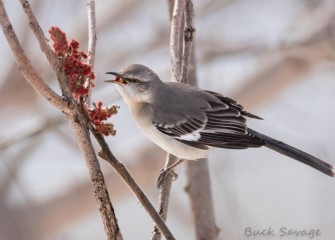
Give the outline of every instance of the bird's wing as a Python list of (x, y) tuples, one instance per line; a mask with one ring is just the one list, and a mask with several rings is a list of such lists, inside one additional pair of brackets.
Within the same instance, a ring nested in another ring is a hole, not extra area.
[[(193, 112), (188, 109), (183, 110), (176, 106), (177, 111), (171, 109), (165, 112), (160, 112), (160, 114), (166, 114), (177, 113), (174, 119), (168, 122), (157, 121), (153, 121), (153, 123), (159, 131), (189, 145), (200, 148), (206, 148), (206, 146), (210, 146), (224, 148), (239, 148), (258, 147), (264, 144), (262, 140), (247, 131), (246, 119), (244, 116), (260, 119), (262, 118), (245, 111), (242, 106), (235, 101), (231, 99), (214, 92), (203, 92), (202, 100), (206, 101), (206, 106), (202, 105), (201, 107), (191, 104), (191, 106), (195, 108)], [(165, 119), (173, 119), (173, 118), (166, 117)]]

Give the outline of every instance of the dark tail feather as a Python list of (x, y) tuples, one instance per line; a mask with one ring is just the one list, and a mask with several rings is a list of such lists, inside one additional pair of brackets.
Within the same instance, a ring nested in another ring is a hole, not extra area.
[(311, 155), (277, 140), (257, 132), (251, 129), (248, 129), (248, 132), (264, 140), (265, 142), (265, 147), (269, 148), (282, 154), (292, 158), (298, 161), (308, 165), (332, 177), (334, 177), (334, 171), (333, 166)]

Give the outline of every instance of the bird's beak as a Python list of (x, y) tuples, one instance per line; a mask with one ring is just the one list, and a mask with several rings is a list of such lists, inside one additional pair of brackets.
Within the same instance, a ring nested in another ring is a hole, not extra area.
[(103, 82), (113, 83), (122, 84), (120, 85), (125, 84), (127, 84), (127, 81), (126, 80), (122, 78), (121, 74), (116, 72), (108, 72), (105, 74), (110, 74), (115, 76), (115, 79), (113, 80), (107, 80)]

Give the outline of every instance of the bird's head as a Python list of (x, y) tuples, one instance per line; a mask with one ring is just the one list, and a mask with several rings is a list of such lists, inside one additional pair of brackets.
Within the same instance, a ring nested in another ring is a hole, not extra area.
[(110, 83), (115, 83), (119, 92), (126, 101), (150, 102), (152, 95), (153, 89), (157, 87), (162, 83), (157, 74), (147, 67), (143, 65), (137, 64), (133, 64), (123, 68), (120, 72), (108, 72), (105, 74), (110, 74), (115, 76), (115, 80), (110, 80), (104, 81)]

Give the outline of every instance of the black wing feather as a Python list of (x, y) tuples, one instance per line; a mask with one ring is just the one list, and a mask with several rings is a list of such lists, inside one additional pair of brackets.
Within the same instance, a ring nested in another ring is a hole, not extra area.
[[(245, 117), (250, 117), (260, 119), (261, 118), (246, 111), (243, 108), (238, 102), (214, 92), (208, 91), (206, 92), (215, 97), (207, 101), (209, 105), (207, 109), (203, 109), (206, 115), (206, 119), (202, 120), (197, 118), (188, 116), (181, 122), (174, 125), (158, 123), (154, 123), (157, 129), (163, 133), (173, 137), (179, 141), (191, 146), (198, 148), (205, 149), (209, 146), (223, 148), (238, 149), (242, 149), (250, 147), (259, 147), (265, 144), (263, 140), (257, 136), (249, 132), (248, 131)], [(192, 136), (196, 139), (192, 140), (186, 139), (185, 135)]]

